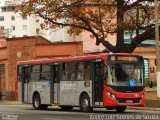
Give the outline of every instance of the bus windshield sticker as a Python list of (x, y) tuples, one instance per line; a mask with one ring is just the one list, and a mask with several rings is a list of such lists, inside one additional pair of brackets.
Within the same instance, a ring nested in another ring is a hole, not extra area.
[(135, 86), (135, 81), (136, 80), (132, 79), (130, 80), (129, 81), (129, 85), (131, 86)]

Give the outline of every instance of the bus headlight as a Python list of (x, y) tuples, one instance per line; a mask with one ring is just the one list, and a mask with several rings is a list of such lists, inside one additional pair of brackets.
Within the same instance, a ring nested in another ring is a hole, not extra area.
[(144, 98), (145, 95), (144, 94), (140, 97), (143, 98)]
[(113, 94), (109, 92), (106, 92), (108, 96), (109, 95), (112, 99), (116, 99), (116, 96)]

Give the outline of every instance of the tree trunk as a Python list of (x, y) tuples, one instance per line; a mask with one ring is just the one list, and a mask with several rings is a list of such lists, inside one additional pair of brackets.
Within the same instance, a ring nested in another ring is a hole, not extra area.
[(124, 4), (123, 0), (118, 0), (117, 3), (117, 24), (118, 22), (117, 31), (117, 35), (116, 48), (114, 52), (126, 52), (124, 51), (128, 52), (125, 50), (124, 43), (124, 32), (123, 23), (124, 17), (123, 4)]

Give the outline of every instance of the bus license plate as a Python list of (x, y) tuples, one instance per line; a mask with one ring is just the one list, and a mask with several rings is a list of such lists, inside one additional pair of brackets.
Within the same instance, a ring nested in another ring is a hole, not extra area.
[(133, 100), (126, 100), (126, 103), (133, 103)]

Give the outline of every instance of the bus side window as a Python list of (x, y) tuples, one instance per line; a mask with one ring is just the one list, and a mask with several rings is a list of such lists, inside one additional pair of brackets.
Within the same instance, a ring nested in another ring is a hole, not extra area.
[(41, 67), (41, 74), (40, 79), (43, 80), (49, 80), (50, 78), (50, 65), (43, 64)]
[(39, 81), (40, 79), (40, 65), (32, 65), (31, 68), (31, 80), (34, 81)]
[(91, 80), (91, 66), (90, 62), (85, 62), (84, 69), (84, 78), (88, 80)]
[(76, 80), (80, 80), (84, 79), (84, 62), (78, 62), (76, 68), (76, 77), (75, 75), (76, 79)]
[(67, 80), (67, 76), (66, 67), (66, 63), (63, 63), (62, 66), (62, 79), (63, 81)]
[(62, 66), (62, 80), (69, 80), (67, 81), (71, 80), (75, 80), (75, 67), (76, 63), (74, 62), (69, 62), (67, 63), (63, 63)]
[(76, 73), (76, 80), (90, 80), (90, 74), (91, 76), (90, 71), (90, 62), (86, 61), (82, 62), (77, 62)]

